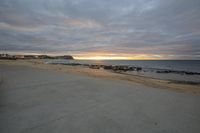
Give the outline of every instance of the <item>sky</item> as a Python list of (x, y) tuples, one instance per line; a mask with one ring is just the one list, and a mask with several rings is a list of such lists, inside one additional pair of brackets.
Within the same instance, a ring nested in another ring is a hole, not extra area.
[(0, 0), (0, 52), (43, 54), (69, 54), (74, 56), (78, 59), (110, 58), (113, 59), (200, 59), (200, 0)]

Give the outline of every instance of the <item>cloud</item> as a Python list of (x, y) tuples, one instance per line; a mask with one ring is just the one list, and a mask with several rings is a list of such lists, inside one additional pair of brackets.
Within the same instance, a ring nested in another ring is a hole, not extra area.
[(95, 20), (91, 20), (77, 19), (66, 19), (65, 22), (66, 25), (69, 26), (81, 28), (96, 28), (97, 29), (102, 27), (100, 23), (99, 25), (99, 23), (94, 21)]
[(4, 30), (8, 30), (12, 31), (13, 30), (17, 31), (21, 32), (19, 31), (24, 32), (36, 32), (41, 30), (38, 26), (37, 28), (35, 27), (36, 28), (31, 27), (33, 28), (29, 27), (17, 26), (2, 22), (0, 22), (0, 29)]
[(127, 53), (132, 56), (141, 54), (154, 55), (158, 57), (180, 58), (199, 59), (200, 43), (200, 29), (199, 25), (200, 19), (200, 0), (166, 0), (168, 1), (160, 0), (103, 0), (99, 1), (87, 0), (20, 0), (0, 0), (0, 51), (11, 51), (62, 52), (68, 52), (73, 54), (97, 52), (101, 51), (101, 52), (109, 54), (118, 54)]

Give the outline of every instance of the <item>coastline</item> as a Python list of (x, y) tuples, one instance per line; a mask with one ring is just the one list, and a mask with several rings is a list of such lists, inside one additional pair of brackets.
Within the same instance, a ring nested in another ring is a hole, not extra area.
[(87, 67), (81, 66), (74, 66), (55, 64), (46, 64), (42, 61), (44, 60), (36, 59), (32, 59), (30, 60), (0, 60), (0, 64), (5, 65), (24, 66), (42, 69), (54, 70), (57, 71), (70, 73), (74, 73), (87, 76), (93, 77), (104, 78), (114, 80), (120, 80), (120, 81), (132, 84), (140, 84), (151, 87), (161, 89), (167, 89), (180, 92), (183, 92), (195, 94), (200, 94), (200, 84), (194, 84), (190, 82), (186, 82), (182, 81), (183, 82), (173, 80), (169, 80), (159, 79), (151, 77), (142, 76), (136, 75), (131, 75), (123, 73), (107, 71), (108, 70), (98, 69), (91, 69)]

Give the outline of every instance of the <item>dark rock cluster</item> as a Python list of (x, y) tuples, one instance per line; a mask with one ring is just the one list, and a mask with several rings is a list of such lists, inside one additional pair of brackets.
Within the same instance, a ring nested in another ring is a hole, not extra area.
[(89, 68), (95, 69), (99, 69), (102, 68), (106, 70), (121, 71), (140, 71), (143, 69), (140, 67), (136, 67), (124, 65), (89, 65)]
[(73, 66), (83, 66), (88, 67), (92, 69), (102, 69), (116, 71), (125, 71), (123, 72), (130, 71), (142, 71), (142, 68), (140, 67), (131, 66), (123, 65), (101, 65), (87, 64), (73, 63), (50, 63), (53, 64), (59, 64)]
[(94, 69), (100, 69), (101, 68), (100, 65), (89, 65), (89, 68)]
[(169, 73), (180, 74), (193, 75), (200, 75), (200, 73), (196, 72), (180, 71), (176, 70), (159, 70), (155, 72), (158, 73)]

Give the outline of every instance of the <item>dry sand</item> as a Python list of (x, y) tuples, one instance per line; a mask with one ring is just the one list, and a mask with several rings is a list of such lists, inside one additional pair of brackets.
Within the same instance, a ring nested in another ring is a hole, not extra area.
[[(116, 77), (119, 75), (97, 70), (73, 68), (64, 66), (44, 65), (32, 65), (32, 62), (21, 62), (17, 61), (19, 65), (0, 65), (0, 73), (2, 80), (0, 87), (0, 133), (200, 133), (200, 99), (199, 95), (195, 95), (188, 93), (181, 93), (166, 89), (156, 89), (152, 87), (148, 87), (140, 84), (136, 84), (135, 82), (139, 83), (139, 79), (132, 81), (127, 81), (122, 77)], [(41, 69), (33, 68), (36, 67), (46, 69)], [(26, 67), (30, 65), (35, 67), (33, 67)], [(98, 78), (100, 74), (102, 78)], [(47, 69), (54, 69), (55, 71)], [(89, 74), (92, 76), (85, 76)], [(123, 80), (118, 79), (123, 78)]]
[(192, 84), (185, 82), (179, 82), (171, 80), (165, 80), (157, 79), (149, 77), (140, 76), (136, 75), (128, 75), (117, 73), (113, 73), (113, 72), (100, 69), (91, 69), (87, 67), (79, 66), (58, 65), (48, 64), (44, 64), (42, 60), (34, 59), (36, 60), (0, 60), (0, 64), (10, 65), (14, 65), (27, 66), (36, 68), (54, 70), (64, 72), (74, 73), (82, 75), (85, 75), (93, 77), (104, 78), (115, 80), (118, 80), (133, 84), (140, 84), (145, 85), (151, 87), (163, 89), (168, 89), (180, 92), (186, 92), (196, 94), (200, 94), (200, 85), (198, 84)]

